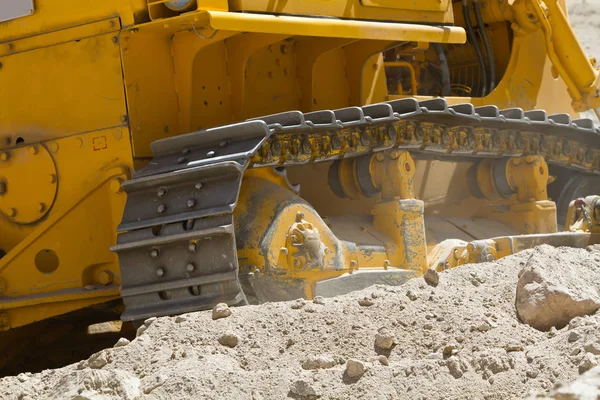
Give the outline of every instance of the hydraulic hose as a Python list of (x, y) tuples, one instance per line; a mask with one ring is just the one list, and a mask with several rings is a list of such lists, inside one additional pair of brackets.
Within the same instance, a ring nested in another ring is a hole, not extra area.
[(476, 54), (480, 70), (481, 75), (480, 84), (480, 92), (479, 94), (481, 97), (485, 97), (487, 93), (487, 75), (484, 58), (478, 41), (475, 35), (473, 27), (471, 22), (469, 9), (469, 5), (468, 0), (462, 0), (463, 14), (468, 37), (472, 44)]
[(440, 62), (442, 86), (442, 92), (444, 96), (451, 96), (451, 84), (449, 66), (443, 47), (440, 43), (432, 43), (432, 45), (437, 54), (438, 58)]
[(473, 0), (473, 7), (475, 14), (476, 19), (483, 41), (487, 56), (490, 72), (489, 88), (489, 92), (492, 92), (495, 87), (496, 81), (496, 68), (495, 59), (485, 25), (483, 22), (479, 0)]

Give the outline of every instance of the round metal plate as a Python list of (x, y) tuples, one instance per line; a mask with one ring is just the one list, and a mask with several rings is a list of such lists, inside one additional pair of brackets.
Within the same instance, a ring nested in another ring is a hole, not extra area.
[(46, 215), (54, 202), (57, 193), (58, 177), (54, 161), (48, 150), (42, 145), (37, 144), (0, 152), (0, 211), (11, 220), (20, 224), (29, 224), (38, 221)]

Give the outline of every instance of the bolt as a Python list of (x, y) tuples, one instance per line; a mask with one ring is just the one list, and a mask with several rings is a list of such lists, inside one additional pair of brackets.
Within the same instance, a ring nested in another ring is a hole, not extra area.
[(195, 269), (195, 265), (192, 263), (188, 263), (186, 267), (186, 270), (189, 272), (193, 272)]
[(43, 213), (46, 209), (46, 205), (43, 203), (39, 203), (37, 208), (38, 212)]
[(196, 190), (198, 190), (202, 189), (203, 185), (200, 181), (199, 183), (196, 183), (194, 187), (195, 187)]
[(377, 153), (376, 156), (376, 160), (379, 162), (383, 162), (385, 159), (385, 155), (382, 153)]
[(351, 270), (356, 268), (357, 266), (357, 261), (355, 260), (351, 260), (350, 263)]
[(157, 212), (159, 213), (163, 213), (166, 209), (166, 206), (162, 204), (160, 204), (157, 208)]
[(0, 161), (8, 161), (9, 157), (9, 153), (5, 152), (1, 152), (0, 155)]
[(6, 187), (6, 183), (4, 182), (0, 182), (0, 195), (4, 195), (5, 194), (7, 190)]
[(211, 150), (212, 151), (208, 151), (207, 153), (207, 157), (213, 157), (215, 156), (215, 152)]
[(57, 179), (57, 178), (56, 174), (50, 174), (49, 183), (53, 184), (56, 183)]
[(128, 120), (128, 116), (126, 115), (122, 115), (120, 118), (121, 122), (126, 122)]
[(35, 155), (38, 154), (38, 150), (37, 146), (30, 146), (28, 149), (28, 150), (31, 155)]
[(384, 270), (387, 270), (390, 265), (390, 261), (388, 260), (384, 260)]
[(187, 206), (188, 208), (192, 208), (196, 205), (196, 201), (193, 199), (191, 199), (187, 201)]
[(6, 329), (10, 327), (9, 322), (10, 322), (9, 315), (5, 313), (1, 313), (0, 316), (0, 329)]
[(280, 250), (283, 254), (287, 256), (289, 252), (287, 248), (285, 247), (281, 247)]
[(395, 160), (399, 158), (400, 154), (397, 150), (393, 150), (390, 155), (393, 160)]
[(227, 140), (223, 140), (219, 142), (219, 147), (226, 147), (228, 145), (228, 141)]
[(298, 222), (300, 222), (304, 219), (305, 215), (303, 212), (299, 211), (298, 211), (296, 215), (296, 221)]
[(186, 162), (188, 160), (184, 157), (179, 157), (177, 160), (177, 164), (182, 164)]
[(115, 193), (120, 193), (122, 192), (121, 188), (122, 182), (123, 184), (123, 179), (119, 178), (116, 178), (111, 180), (110, 185), (111, 190)]
[(156, 269), (156, 272), (157, 276), (161, 277), (164, 276), (165, 272), (164, 269), (159, 267), (159, 268)]
[(292, 234), (290, 237), (291, 242), (293, 243), (297, 243), (297, 238), (295, 234)]
[(475, 248), (475, 244), (473, 243), (469, 243), (467, 246), (467, 251), (470, 253), (474, 252)]
[(5, 292), (7, 288), (7, 284), (5, 280), (1, 279), (0, 280), (0, 293), (4, 293)]
[(117, 36), (113, 36), (111, 39), (112, 42), (116, 44), (118, 41), (119, 40)]
[(153, 258), (158, 258), (158, 257), (160, 254), (159, 250), (157, 249), (152, 249), (150, 253), (150, 256)]
[(486, 259), (486, 261), (490, 262), (495, 260), (495, 257), (491, 254), (487, 254)]
[(108, 270), (104, 270), (98, 274), (96, 281), (100, 284), (105, 286), (109, 285), (113, 282), (114, 276), (112, 272)]
[(184, 155), (188, 155), (191, 151), (191, 149), (190, 148), (186, 148), (182, 150), (182, 154)]
[(165, 196), (167, 192), (166, 189), (162, 188), (160, 188), (159, 190), (158, 188), (157, 194), (159, 197), (163, 197)]
[(192, 242), (191, 241), (188, 245), (188, 250), (191, 252), (195, 252), (197, 250), (197, 246), (196, 243)]
[(17, 209), (13, 208), (10, 208), (8, 211), (8, 216), (11, 217), (15, 217), (17, 214)]
[(453, 258), (454, 256), (455, 260), (458, 260), (460, 257), (459, 251), (458, 249), (454, 249), (453, 252)]

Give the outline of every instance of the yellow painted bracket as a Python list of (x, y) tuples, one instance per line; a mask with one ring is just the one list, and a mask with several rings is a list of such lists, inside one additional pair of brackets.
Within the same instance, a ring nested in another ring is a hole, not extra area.
[(413, 24), (336, 19), (289, 16), (211, 11), (202, 11), (193, 14), (194, 28), (198, 30), (207, 28), (215, 30), (250, 32), (296, 36), (332, 37), (339, 38), (402, 41), (434, 42), (460, 44), (466, 42), (466, 32), (462, 27), (448, 26), (437, 26)]

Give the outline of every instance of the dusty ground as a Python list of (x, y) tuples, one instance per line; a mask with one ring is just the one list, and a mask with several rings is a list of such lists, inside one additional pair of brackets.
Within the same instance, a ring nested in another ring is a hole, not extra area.
[[(232, 309), (229, 317), (213, 320), (210, 311), (148, 321), (148, 328), (130, 343), (97, 353), (85, 361), (56, 370), (0, 379), (0, 399), (103, 399), (132, 398), (151, 399), (185, 398), (248, 399), (346, 399), (355, 398), (378, 399), (404, 398), (419, 399), (502, 399), (523, 398), (531, 392), (545, 392), (558, 383), (571, 382), (583, 371), (596, 365), (600, 347), (591, 346), (599, 336), (600, 317), (595, 316), (573, 319), (568, 327), (543, 333), (518, 321), (515, 309), (515, 295), (519, 271), (532, 259), (540, 265), (559, 265), (579, 273), (591, 282), (593, 291), (600, 289), (600, 250), (560, 249), (545, 246), (491, 263), (467, 266), (441, 273), (438, 287), (429, 286), (423, 279), (416, 279), (401, 287), (374, 287), (344, 296), (325, 300), (323, 304), (290, 302)], [(356, 359), (364, 364), (366, 371), (362, 377), (351, 379), (345, 370), (349, 359)], [(377, 349), (375, 341), (378, 334), (395, 338), (396, 345), (390, 350)]]

